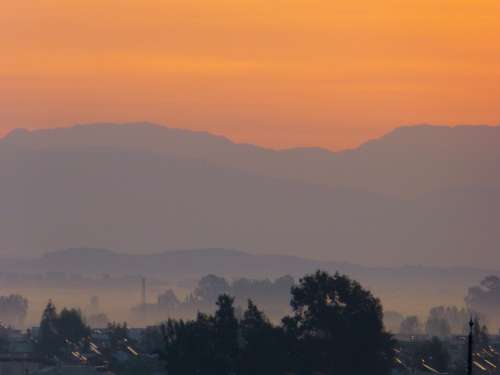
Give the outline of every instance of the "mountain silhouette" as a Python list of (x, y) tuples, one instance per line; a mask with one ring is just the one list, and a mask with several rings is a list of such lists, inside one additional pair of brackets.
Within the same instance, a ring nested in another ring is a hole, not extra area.
[(447, 264), (498, 267), (491, 261), (496, 258), (500, 236), (496, 227), (500, 220), (500, 163), (500, 127), (473, 126), (439, 127), (426, 125), (400, 128), (378, 139), (367, 142), (356, 149), (336, 152), (320, 149), (271, 150), (251, 145), (234, 143), (226, 138), (205, 133), (166, 128), (151, 124), (93, 124), (56, 129), (30, 131), (19, 129), (13, 131), (0, 141), (0, 252), (11, 255), (37, 255), (54, 249), (78, 246), (93, 248), (109, 248), (136, 254), (147, 254), (175, 248), (230, 248), (247, 249), (260, 254), (276, 253), (332, 260), (384, 265), (419, 264)]

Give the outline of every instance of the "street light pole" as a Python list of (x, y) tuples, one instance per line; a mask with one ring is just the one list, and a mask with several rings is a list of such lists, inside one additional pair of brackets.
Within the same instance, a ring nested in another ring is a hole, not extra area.
[(470, 329), (468, 337), (468, 354), (467, 371), (467, 375), (472, 375), (472, 368), (473, 362), (472, 358), (473, 352), (473, 329), (474, 323), (471, 316), (471, 318), (469, 322), (469, 327)]

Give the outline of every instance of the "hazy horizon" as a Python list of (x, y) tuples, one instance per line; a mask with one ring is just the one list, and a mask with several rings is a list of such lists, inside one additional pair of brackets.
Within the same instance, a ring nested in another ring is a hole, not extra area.
[(266, 146), (266, 145), (243, 140), (238, 141), (223, 133), (213, 132), (195, 127), (191, 128), (187, 127), (183, 128), (175, 126), (175, 124), (162, 123), (146, 120), (137, 120), (121, 122), (119, 121), (98, 121), (88, 122), (77, 122), (70, 124), (58, 124), (46, 127), (35, 127), (26, 125), (12, 126), (4, 129), (4, 133), (0, 133), (0, 141), (9, 137), (18, 132), (28, 132), (33, 133), (69, 129), (76, 127), (85, 126), (89, 127), (106, 125), (111, 126), (121, 125), (122, 126), (145, 125), (158, 126), (175, 131), (190, 132), (197, 134), (206, 134), (221, 138), (237, 145), (248, 145), (270, 150), (275, 151), (301, 150), (302, 149), (324, 150), (333, 153), (338, 153), (345, 152), (357, 149), (367, 143), (381, 138), (401, 129), (405, 129), (423, 127), (429, 127), (445, 129), (466, 128), (472, 127), (487, 128), (496, 128), (500, 127), (500, 123), (462, 123), (460, 122), (452, 124), (432, 123), (415, 123), (397, 124), (391, 128), (388, 128), (376, 136), (367, 136), (361, 139), (356, 143), (344, 148), (330, 148), (315, 144), (304, 145), (299, 143), (286, 146)]
[(219, 375), (317, 375), (500, 374), (500, 48), (500, 2), (496, 0), (374, 0), (346, 1), (302, 0), (23, 0), (2, 2), (0, 14), (0, 364), (0, 374)]
[[(356, 148), (339, 152), (310, 148), (271, 150), (248, 144), (238, 144), (225, 137), (147, 123), (123, 124), (91, 124), (31, 131), (19, 129), (0, 139), (0, 150), (3, 156), (0, 171), (4, 176), (4, 223), (0, 246), (5, 254), (41, 254), (59, 249), (78, 247), (106, 248), (123, 253), (156, 253), (171, 249), (220, 247), (245, 251), (257, 254), (287, 254), (309, 258), (377, 266), (411, 264), (492, 267), (491, 256), (496, 251), (495, 206), (499, 204), (500, 178), (495, 172), (500, 155), (500, 126), (439, 126), (423, 125), (399, 127), (377, 139), (369, 140)], [(482, 242), (482, 248), (470, 253), (477, 240)], [(54, 218), (42, 219), (49, 211)], [(248, 203), (242, 196), (252, 197)]]
[(26, 0), (6, 3), (0, 16), (2, 31), (0, 38), (4, 51), (0, 67), (1, 87), (0, 135), (12, 127), (47, 127), (60, 124), (102, 121), (121, 122), (142, 119), (225, 135), (237, 141), (279, 148), (295, 145), (340, 149), (351, 148), (366, 139), (378, 137), (400, 124), (423, 123), (451, 124), (464, 123), (497, 123), (500, 115), (496, 99), (500, 87), (497, 69), (500, 59), (497, 47), (499, 28), (496, 15), (500, 10), (497, 2), (488, 0), (477, 2), (458, 0), (395, 2), (391, 0), (332, 3), (321, 1), (296, 0), (290, 3), (259, 0), (233, 2), (221, 1), (170, 1), (166, 3), (150, 0), (111, 1), (85, 0), (62, 2)]

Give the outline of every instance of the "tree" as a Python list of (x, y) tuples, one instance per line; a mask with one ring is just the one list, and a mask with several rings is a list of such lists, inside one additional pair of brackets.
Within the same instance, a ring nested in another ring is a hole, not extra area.
[(215, 358), (217, 373), (221, 375), (235, 373), (237, 367), (239, 343), (238, 340), (238, 330), (239, 326), (235, 315), (234, 298), (233, 298), (225, 294), (219, 296), (216, 303), (217, 307), (214, 317), (214, 331), (215, 333), (214, 342), (216, 349), (215, 354)]
[(259, 310), (252, 300), (248, 300), (247, 304), (247, 308), (243, 315), (243, 319), (240, 324), (244, 335), (256, 331), (273, 327), (263, 312)]
[(202, 370), (204, 375), (217, 375), (214, 363), (215, 348), (214, 341), (214, 324), (213, 317), (199, 313), (195, 321), (184, 322), (183, 320), (177, 321), (169, 319), (162, 327), (165, 346), (164, 358), (167, 364), (167, 373), (172, 374), (195, 375), (200, 374)]
[(162, 330), (158, 327), (154, 326), (152, 327), (147, 327), (144, 331), (143, 335), (141, 336), (140, 345), (144, 350), (147, 353), (164, 354), (164, 344), (165, 344)]
[(64, 340), (58, 329), (58, 314), (55, 305), (50, 301), (49, 301), (43, 312), (41, 320), (38, 338), (36, 347), (38, 352), (45, 356), (54, 356), (59, 354), (64, 344)]
[(401, 334), (410, 335), (416, 335), (421, 333), (421, 325), (419, 320), (417, 316), (407, 316), (401, 323), (400, 328), (400, 332)]
[(50, 300), (42, 315), (37, 346), (38, 351), (43, 355), (49, 357), (63, 355), (66, 342), (77, 344), (90, 335), (90, 329), (84, 322), (81, 312), (75, 309), (63, 309), (59, 315), (55, 306)]
[[(391, 335), (385, 331), (382, 320), (382, 309), (379, 301), (358, 283), (338, 274), (332, 276), (319, 271), (301, 279), (299, 284), (293, 287), (291, 303), (293, 315), (284, 318), (281, 327), (274, 327), (264, 313), (250, 300), (240, 322), (235, 316), (234, 298), (222, 293), (217, 299), (215, 315), (198, 313), (195, 321), (169, 320), (162, 327), (165, 349), (163, 353), (168, 373), (188, 375), (251, 375), (255, 374), (272, 375), (283, 375), (288, 373), (309, 375), (318, 373), (326, 375), (336, 374), (355, 375), (366, 373), (377, 375), (387, 375), (392, 368), (394, 343)], [(245, 290), (254, 283), (242, 280), (237, 288)]]
[(273, 327), (263, 312), (262, 313), (251, 300), (248, 300), (247, 308), (240, 323), (241, 331), (243, 342), (240, 354), (240, 375), (247, 375), (259, 374), (266, 375), (277, 375), (284, 374), (290, 364), (290, 359), (288, 355), (286, 338), (281, 328)]
[(64, 339), (69, 341), (73, 343), (78, 343), (84, 339), (89, 337), (91, 332), (90, 327), (86, 325), (82, 315), (81, 311), (76, 309), (68, 309), (64, 308), (59, 315), (56, 321), (56, 327), (58, 332)]
[(292, 298), (291, 305), (295, 314), (284, 321), (285, 326), (297, 336), (300, 343), (301, 353), (300, 357), (304, 359), (298, 372), (303, 373), (309, 373), (320, 372), (326, 374), (354, 374), (370, 373), (376, 375), (389, 373), (393, 363), (393, 349), (394, 343), (391, 335), (385, 332), (382, 319), (383, 315), (380, 302), (368, 291), (362, 288), (360, 284), (343, 275), (336, 274), (332, 276), (324, 272), (318, 271), (314, 274), (306, 276), (299, 281), (299, 285), (292, 288)]

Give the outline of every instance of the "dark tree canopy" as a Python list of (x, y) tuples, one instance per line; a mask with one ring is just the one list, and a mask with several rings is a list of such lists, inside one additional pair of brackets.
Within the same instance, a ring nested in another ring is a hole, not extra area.
[(256, 374), (269, 375), (284, 374), (290, 367), (292, 360), (289, 355), (287, 338), (281, 328), (277, 327), (273, 327), (263, 312), (259, 310), (253, 302), (249, 300), (246, 310), (240, 323), (241, 329), (242, 344), (240, 356), (240, 375), (251, 375)]
[(238, 363), (238, 322), (235, 315), (234, 302), (234, 298), (224, 294), (219, 297), (216, 304), (218, 306), (214, 316), (214, 322), (215, 334), (214, 338), (216, 367), (221, 375), (228, 374), (235, 374)]
[(391, 335), (385, 332), (382, 320), (383, 316), (381, 304), (370, 292), (362, 288), (360, 284), (343, 275), (336, 274), (332, 276), (324, 272), (318, 271), (314, 274), (306, 276), (300, 280), (299, 285), (292, 288), (292, 299), (291, 304), (295, 314), (285, 320), (289, 328), (296, 332), (302, 348), (301, 358), (307, 358), (302, 365), (302, 371), (308, 373), (320, 372), (326, 374), (351, 374), (355, 375), (364, 373), (379, 374), (388, 374), (393, 364), (393, 341)]
[(55, 305), (51, 302), (49, 302), (44, 310), (41, 320), (37, 344), (37, 350), (43, 355), (51, 356), (59, 354), (64, 344), (64, 338), (59, 333), (57, 325), (58, 315)]
[(77, 343), (86, 338), (90, 336), (90, 328), (86, 324), (83, 318), (81, 311), (76, 309), (68, 309), (64, 308), (60, 313), (58, 318), (56, 322), (56, 326), (59, 332), (65, 339), (71, 341), (69, 342)]
[(234, 299), (226, 295), (221, 295), (217, 300), (217, 309), (214, 316), (207, 315), (199, 313), (196, 320), (187, 322), (169, 320), (163, 327), (166, 347), (165, 356), (169, 373), (199, 374), (202, 369), (204, 375), (227, 375), (237, 373), (239, 348), (238, 335), (239, 324), (236, 318), (233, 304)]
[[(323, 272), (301, 278), (299, 285), (292, 288), (292, 306), (294, 313), (283, 320), (282, 326), (274, 326), (256, 304), (249, 300), (240, 320), (238, 320), (234, 305), (234, 298), (226, 294), (219, 295), (216, 301), (216, 312), (212, 315), (199, 313), (195, 321), (169, 320), (162, 327), (165, 346), (164, 354), (168, 373), (188, 375), (279, 375), (292, 374), (296, 375), (331, 374), (357, 375), (367, 373), (378, 375), (388, 375), (393, 364), (393, 339), (383, 328), (381, 304), (373, 295), (348, 277), (339, 275), (331, 276)], [(212, 298), (212, 286), (197, 291), (197, 295)], [(210, 278), (202, 284), (223, 284), (221, 280)], [(242, 282), (236, 286), (241, 290), (250, 284)], [(283, 279), (278, 285), (288, 285), (291, 279)]]
[(75, 309), (63, 309), (59, 315), (53, 302), (49, 302), (46, 307), (42, 315), (37, 345), (37, 349), (42, 355), (51, 356), (57, 356), (61, 354), (68, 343), (78, 343), (87, 338), (90, 334), (90, 329), (84, 321), (80, 311)]

